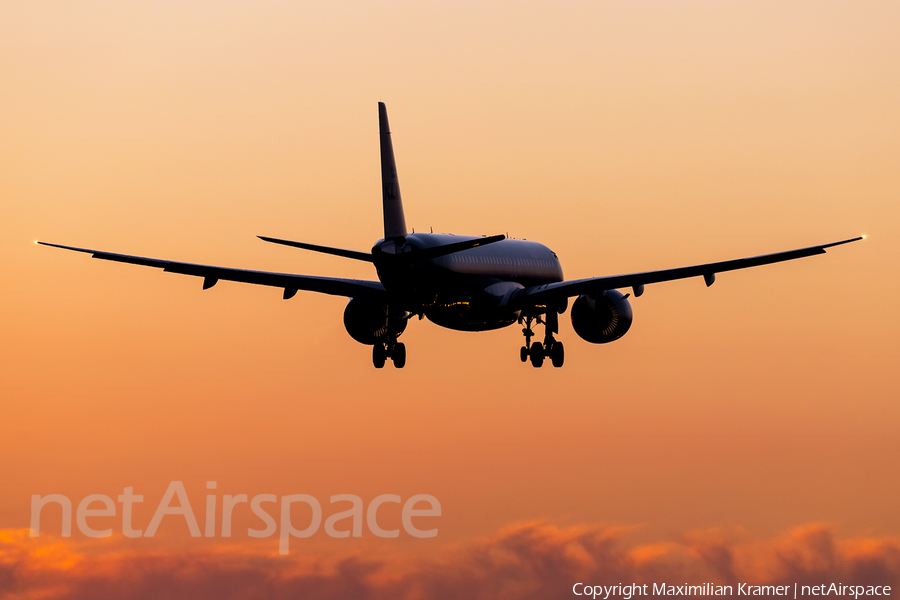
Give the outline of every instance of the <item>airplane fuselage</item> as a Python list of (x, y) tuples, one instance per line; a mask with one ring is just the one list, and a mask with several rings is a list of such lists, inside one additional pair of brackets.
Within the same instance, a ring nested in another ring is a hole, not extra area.
[[(389, 260), (376, 260), (375, 265), (380, 280), (390, 294), (405, 299), (405, 310), (426, 316), (434, 323), (454, 330), (475, 331), (495, 329), (510, 325), (518, 319), (520, 312), (503, 308), (512, 293), (529, 287), (563, 281), (561, 265), (555, 253), (544, 245), (526, 240), (506, 239), (501, 241), (421, 261), (406, 261), (400, 266)], [(402, 241), (390, 239), (377, 242), (372, 254), (407, 254), (413, 258), (416, 252), (478, 238), (473, 236), (460, 236), (447, 234), (413, 233), (406, 236)]]

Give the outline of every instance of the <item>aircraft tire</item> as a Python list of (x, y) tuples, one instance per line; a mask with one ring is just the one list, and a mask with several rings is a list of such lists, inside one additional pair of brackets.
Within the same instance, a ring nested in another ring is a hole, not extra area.
[(557, 368), (562, 367), (564, 363), (564, 345), (560, 342), (555, 342), (552, 346), (550, 350), (550, 356), (553, 366)]
[(528, 361), (529, 356), (529, 352), (527, 347), (523, 346), (520, 349), (520, 358), (523, 363)]
[(406, 363), (406, 349), (404, 343), (397, 343), (394, 347), (391, 358), (394, 364), (395, 368), (403, 368)]
[(373, 363), (374, 367), (380, 369), (384, 367), (386, 360), (386, 351), (383, 344), (377, 342), (373, 347)]
[(538, 368), (542, 366), (544, 361), (544, 351), (542, 343), (538, 342), (532, 344), (530, 351), (530, 356), (533, 367)]

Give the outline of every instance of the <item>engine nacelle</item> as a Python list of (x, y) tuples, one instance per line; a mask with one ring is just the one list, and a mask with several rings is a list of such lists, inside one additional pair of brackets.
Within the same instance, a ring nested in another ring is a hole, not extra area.
[[(363, 344), (373, 345), (385, 339), (388, 333), (388, 306), (354, 298), (348, 302), (344, 312), (343, 319), (346, 330), (353, 339)], [(404, 317), (405, 313), (391, 315), (397, 318), (391, 319), (392, 332), (390, 330), (392, 337), (396, 339), (406, 329), (407, 321)]]
[(572, 306), (571, 317), (573, 328), (582, 339), (592, 343), (607, 343), (621, 338), (629, 329), (632, 323), (633, 315), (631, 307), (625, 296), (615, 290), (607, 290), (595, 297), (588, 294), (578, 297)]

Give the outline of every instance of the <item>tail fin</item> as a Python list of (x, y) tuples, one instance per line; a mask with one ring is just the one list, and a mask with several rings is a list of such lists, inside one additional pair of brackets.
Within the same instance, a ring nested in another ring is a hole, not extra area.
[(378, 102), (379, 116), (380, 148), (381, 158), (383, 201), (384, 239), (407, 236), (407, 232), (401, 197), (397, 172), (393, 151), (385, 103)]

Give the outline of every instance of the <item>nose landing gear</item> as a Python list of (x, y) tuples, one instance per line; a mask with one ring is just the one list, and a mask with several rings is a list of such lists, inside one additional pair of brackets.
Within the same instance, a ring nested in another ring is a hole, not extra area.
[(525, 345), (520, 348), (520, 357), (522, 363), (527, 362), (531, 353), (531, 339), (535, 334), (531, 329), (531, 325), (533, 321), (533, 317), (525, 317), (525, 326), (522, 331), (522, 332), (525, 337)]

